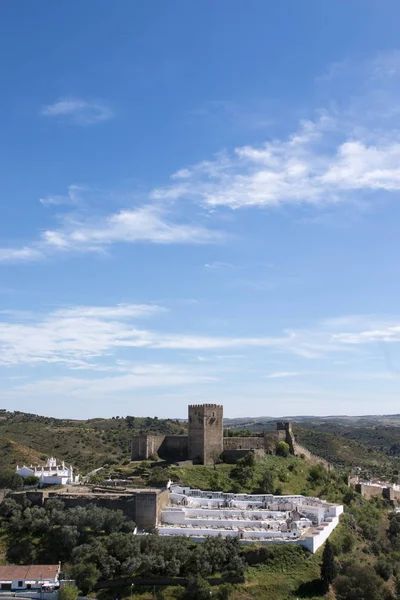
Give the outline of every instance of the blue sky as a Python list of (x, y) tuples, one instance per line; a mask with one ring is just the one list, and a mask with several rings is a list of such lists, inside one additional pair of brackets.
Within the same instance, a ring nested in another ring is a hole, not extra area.
[(141, 2), (92, 0), (63, 2), (3, 2), (0, 9), (0, 158), (1, 180), (0, 225), (0, 396), (3, 407), (54, 416), (81, 417), (134, 414), (185, 417), (188, 402), (223, 402), (226, 416), (398, 413), (400, 370), (399, 250), (400, 144), (400, 48), (398, 38), (400, 5), (394, 1), (289, 0), (283, 3), (252, 0)]

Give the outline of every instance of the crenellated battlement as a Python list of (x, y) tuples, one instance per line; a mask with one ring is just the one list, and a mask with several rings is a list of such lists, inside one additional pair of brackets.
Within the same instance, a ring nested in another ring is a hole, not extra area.
[(209, 404), (205, 403), (207, 404), (193, 404), (188, 406), (189, 412), (191, 408), (192, 409), (205, 409), (203, 408), (210, 409), (218, 409), (223, 410), (223, 406), (222, 405), (214, 404)]

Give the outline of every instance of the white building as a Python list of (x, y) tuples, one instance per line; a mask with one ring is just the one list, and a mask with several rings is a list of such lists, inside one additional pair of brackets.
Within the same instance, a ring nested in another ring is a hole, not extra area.
[(331, 504), (317, 498), (298, 495), (286, 496), (237, 494), (196, 490), (172, 484), (169, 490), (169, 505), (161, 512), (161, 523), (158, 528), (159, 535), (185, 535), (196, 541), (204, 541), (205, 537), (221, 535), (238, 537), (241, 543), (249, 543), (257, 541), (259, 543), (297, 543), (314, 552), (322, 545), (339, 522), (339, 516), (343, 511), (343, 506)]
[(55, 565), (28, 565), (24, 566), (10, 565), (0, 565), (0, 590), (5, 591), (13, 591), (40, 590), (44, 587), (56, 588), (59, 584), (60, 564)]
[(52, 457), (47, 460), (46, 466), (35, 466), (31, 465), (30, 467), (24, 466), (20, 468), (17, 464), (16, 473), (25, 479), (27, 476), (34, 476), (38, 478), (41, 485), (50, 485), (59, 484), (64, 485), (79, 482), (79, 475), (74, 478), (72, 466), (67, 467), (63, 461), (61, 465), (57, 465), (57, 460)]

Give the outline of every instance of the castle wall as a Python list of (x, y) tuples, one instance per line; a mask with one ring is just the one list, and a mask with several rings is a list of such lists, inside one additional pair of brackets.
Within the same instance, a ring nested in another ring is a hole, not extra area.
[(158, 451), (159, 458), (181, 460), (186, 460), (188, 455), (188, 436), (182, 435), (166, 435)]
[(131, 460), (135, 461), (142, 460), (147, 460), (153, 455), (158, 454), (158, 450), (165, 440), (165, 436), (161, 435), (155, 436), (156, 435), (139, 434), (132, 437), (131, 454)]
[[(383, 488), (382, 493), (384, 498), (388, 499), (390, 501), (395, 505), (398, 506), (400, 503), (400, 492), (396, 491), (392, 488)], [(363, 486), (366, 487), (368, 486)]]
[(286, 435), (287, 435), (285, 430), (274, 430), (276, 431), (265, 430), (263, 439), (265, 452), (269, 454), (275, 454), (276, 448), (277, 443), (281, 441), (286, 441)]
[[(236, 464), (238, 460), (244, 457), (249, 453), (249, 449), (224, 449), (222, 456), (223, 462), (229, 464)], [(256, 457), (261, 458), (266, 454), (263, 448), (259, 449), (252, 449)]]
[(139, 529), (148, 530), (154, 529), (157, 525), (161, 514), (161, 510), (165, 507), (168, 502), (168, 491), (150, 490), (145, 489), (122, 494), (114, 493), (85, 493), (81, 494), (77, 493), (43, 492), (44, 491), (30, 492), (14, 492), (8, 496), (20, 503), (26, 498), (31, 501), (33, 505), (40, 506), (44, 506), (49, 500), (54, 499), (62, 501), (67, 509), (79, 506), (85, 507), (91, 504), (104, 508), (115, 510), (121, 510), (126, 517), (135, 522)]
[(291, 451), (295, 456), (299, 456), (303, 455), (309, 462), (316, 464), (322, 464), (328, 471), (332, 469), (332, 465), (329, 462), (322, 458), (313, 454), (306, 448), (297, 443), (293, 435), (290, 441), (286, 440), (289, 444)]
[(245, 450), (262, 449), (264, 450), (265, 446), (264, 441), (264, 437), (223, 437), (223, 448), (224, 452), (230, 450)]

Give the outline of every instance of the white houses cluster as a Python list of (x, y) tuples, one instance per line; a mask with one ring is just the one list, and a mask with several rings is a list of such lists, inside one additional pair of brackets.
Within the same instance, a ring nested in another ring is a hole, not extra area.
[(286, 496), (237, 494), (197, 490), (177, 485), (171, 485), (169, 491), (169, 505), (161, 512), (161, 522), (158, 529), (160, 535), (184, 535), (195, 541), (202, 541), (207, 536), (237, 536), (241, 543), (297, 543), (314, 552), (322, 545), (339, 522), (339, 516), (343, 511), (343, 506), (331, 504), (317, 498), (296, 495)]
[(67, 467), (64, 461), (60, 464), (57, 464), (57, 460), (53, 457), (50, 457), (47, 461), (45, 466), (38, 465), (29, 467), (25, 466), (21, 467), (17, 465), (16, 469), (16, 473), (25, 479), (29, 476), (34, 476), (38, 478), (41, 485), (64, 485), (79, 482), (79, 475), (74, 477), (73, 472), (73, 466)]

